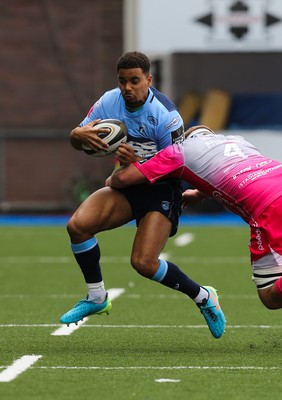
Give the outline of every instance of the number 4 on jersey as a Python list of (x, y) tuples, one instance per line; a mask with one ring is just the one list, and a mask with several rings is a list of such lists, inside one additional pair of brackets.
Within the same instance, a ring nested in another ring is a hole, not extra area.
[(228, 143), (225, 145), (224, 152), (224, 156), (228, 157), (237, 156), (244, 158), (246, 158), (246, 157), (240, 148), (234, 143)]

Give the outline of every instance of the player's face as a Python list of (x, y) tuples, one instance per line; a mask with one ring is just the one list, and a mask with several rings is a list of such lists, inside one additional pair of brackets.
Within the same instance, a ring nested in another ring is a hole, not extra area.
[(135, 108), (139, 107), (144, 104), (147, 98), (148, 94), (148, 89), (151, 85), (152, 81), (152, 77), (150, 74), (146, 75), (143, 72), (141, 68), (133, 68), (131, 69), (120, 69), (118, 73), (118, 83), (123, 97), (127, 106)]

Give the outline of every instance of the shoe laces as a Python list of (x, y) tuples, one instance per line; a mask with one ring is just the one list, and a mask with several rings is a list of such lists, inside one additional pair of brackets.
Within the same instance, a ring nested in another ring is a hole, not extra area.
[(214, 306), (209, 307), (203, 308), (205, 309), (201, 311), (203, 312), (209, 316), (214, 322), (216, 322), (218, 318), (217, 319), (217, 315), (213, 312), (212, 308), (216, 307)]

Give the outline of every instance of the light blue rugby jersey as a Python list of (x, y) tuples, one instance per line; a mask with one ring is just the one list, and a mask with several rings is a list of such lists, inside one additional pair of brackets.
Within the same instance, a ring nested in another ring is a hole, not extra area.
[(138, 156), (148, 158), (160, 150), (173, 143), (180, 142), (184, 140), (184, 134), (183, 121), (173, 102), (166, 96), (154, 88), (149, 88), (149, 95), (144, 105), (138, 110), (134, 112), (130, 112), (126, 110), (124, 100), (118, 87), (105, 93), (91, 108), (88, 114), (80, 124), (81, 127), (96, 119), (106, 119), (108, 118), (120, 120), (125, 123), (128, 129), (128, 138), (127, 142), (134, 148), (135, 152)]

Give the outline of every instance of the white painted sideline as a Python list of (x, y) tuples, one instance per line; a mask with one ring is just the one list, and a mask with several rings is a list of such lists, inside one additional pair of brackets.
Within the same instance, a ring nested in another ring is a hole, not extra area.
[(107, 366), (44, 366), (32, 367), (38, 369), (52, 369), (75, 370), (97, 370), (108, 371), (123, 370), (127, 371), (134, 370), (159, 370), (163, 371), (178, 370), (191, 370), (189, 369), (196, 370), (281, 370), (282, 367), (278, 366), (203, 366), (183, 365), (178, 366), (111, 366), (113, 367)]
[[(76, 324), (71, 324), (70, 326), (64, 325), (59, 328), (53, 332), (52, 331), (51, 335), (56, 336), (68, 336), (81, 327), (88, 319), (88, 317), (84, 317), (83, 321), (79, 321), (76, 326)], [(121, 288), (113, 288), (108, 290), (108, 294), (111, 300), (114, 300), (125, 292), (125, 289)]]
[[(23, 269), (26, 265), (35, 264), (38, 266), (42, 266), (56, 263), (61, 264), (65, 264), (70, 262), (74, 259), (71, 257), (49, 257), (43, 256), (39, 257), (23, 256), (0, 256), (0, 264), (20, 264)], [(245, 264), (249, 265), (249, 256), (229, 256), (231, 257), (226, 256), (222, 257), (218, 256), (201, 257), (191, 256), (173, 256), (174, 260), (178, 262), (188, 262), (202, 264), (228, 264), (236, 262), (236, 263)], [(118, 256), (104, 256), (102, 260), (103, 263), (128, 264), (128, 257)]]
[[(130, 325), (132, 324), (124, 325), (93, 324), (83, 325), (83, 328), (89, 328), (122, 329), (203, 329), (208, 329), (207, 325)], [(53, 327), (61, 327), (61, 324), (0, 324), (0, 328), (40, 328), (44, 327), (48, 328)], [(282, 325), (226, 325), (226, 328), (231, 329), (282, 329)]]
[(5, 370), (0, 373), (0, 382), (9, 382), (13, 380), (19, 375), (25, 371), (33, 365), (36, 361), (42, 357), (42, 355), (26, 355), (24, 356), (23, 356), (19, 359), (15, 360), (12, 365), (8, 366)]
[[(124, 371), (151, 370), (167, 371), (178, 370), (232, 370), (265, 370), (269, 371), (274, 370), (274, 371), (281, 370), (282, 368), (281, 366), (252, 366), (254, 365), (246, 366), (239, 365), (237, 366), (224, 366), (220, 365), (216, 366), (209, 366), (205, 365), (201, 366), (193, 365), (166, 366), (149, 366), (151, 365), (143, 366), (66, 366), (61, 365), (57, 366), (37, 366), (31, 367), (31, 369), (54, 370), (80, 370), (91, 371), (95, 370), (108, 371)], [(6, 368), (6, 366), (0, 366), (0, 370), (2, 368)]]

